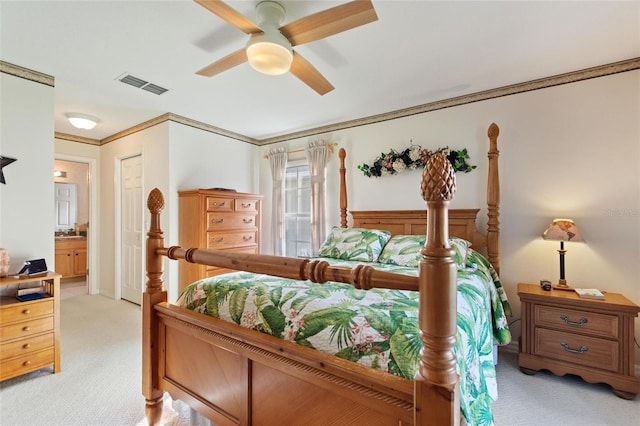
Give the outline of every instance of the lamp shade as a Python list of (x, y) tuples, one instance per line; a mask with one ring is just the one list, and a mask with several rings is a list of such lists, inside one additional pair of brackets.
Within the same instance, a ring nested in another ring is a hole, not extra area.
[(99, 119), (90, 115), (78, 113), (68, 113), (66, 115), (70, 123), (75, 127), (81, 129), (91, 130), (96, 126), (99, 121)]
[(255, 70), (261, 73), (269, 75), (280, 75), (289, 71), (293, 58), (293, 53), (291, 45), (287, 39), (277, 30), (270, 31), (267, 29), (264, 33), (252, 35), (247, 44), (246, 51), (249, 64)]
[(542, 235), (543, 239), (547, 240), (558, 241), (585, 242), (580, 232), (577, 227), (571, 219), (554, 219), (552, 223), (545, 230)]

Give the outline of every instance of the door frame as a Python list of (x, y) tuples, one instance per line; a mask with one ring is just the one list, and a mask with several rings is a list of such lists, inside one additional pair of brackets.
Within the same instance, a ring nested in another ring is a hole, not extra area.
[[(127, 159), (138, 156), (141, 156), (142, 166), (142, 174), (143, 194), (145, 193), (144, 188), (144, 157), (142, 149), (123, 154), (117, 155), (114, 159), (114, 171), (115, 185), (114, 192), (115, 196), (114, 205), (115, 209), (114, 222), (114, 228), (115, 232), (114, 239), (115, 256), (114, 263), (114, 300), (122, 300), (122, 281), (121, 277), (122, 265), (122, 208), (122, 162)], [(146, 258), (146, 244), (142, 243), (142, 260), (141, 271), (147, 271), (144, 262)], [(144, 225), (144, 209), (142, 209), (142, 222)], [(145, 277), (143, 273), (142, 279), (144, 289)]]
[(54, 154), (54, 160), (69, 161), (88, 164), (89, 209), (89, 225), (87, 235), (88, 239), (87, 243), (88, 257), (88, 268), (89, 272), (87, 282), (87, 289), (89, 295), (99, 295), (98, 280), (99, 273), (97, 263), (98, 253), (97, 236), (99, 226), (98, 219), (98, 209), (97, 205), (98, 195), (97, 159), (85, 157), (61, 154)]

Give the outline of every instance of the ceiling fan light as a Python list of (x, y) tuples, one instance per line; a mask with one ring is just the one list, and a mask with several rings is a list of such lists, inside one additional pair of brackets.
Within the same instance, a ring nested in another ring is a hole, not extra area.
[(74, 113), (68, 113), (66, 115), (70, 123), (75, 127), (81, 129), (91, 130), (96, 126), (99, 121), (97, 118), (86, 114)]
[(293, 58), (292, 48), (289, 42), (279, 33), (266, 33), (252, 36), (247, 45), (246, 51), (249, 64), (255, 70), (261, 73), (269, 75), (280, 75), (289, 71)]

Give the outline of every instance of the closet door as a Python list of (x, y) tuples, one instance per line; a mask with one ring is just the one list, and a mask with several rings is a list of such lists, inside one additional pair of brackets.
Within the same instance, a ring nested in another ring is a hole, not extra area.
[(122, 249), (121, 294), (122, 298), (137, 304), (141, 304), (141, 300), (143, 281), (143, 268), (142, 249), (143, 231), (142, 226), (143, 221), (142, 172), (142, 156), (138, 155), (130, 158), (123, 159), (121, 163), (121, 198)]

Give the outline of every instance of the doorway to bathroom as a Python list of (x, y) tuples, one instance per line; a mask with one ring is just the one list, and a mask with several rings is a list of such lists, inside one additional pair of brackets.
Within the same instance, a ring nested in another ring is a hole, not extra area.
[(97, 294), (95, 278), (91, 267), (94, 257), (93, 251), (95, 236), (92, 228), (94, 213), (92, 209), (92, 170), (95, 166), (95, 160), (70, 157), (57, 157), (54, 161), (54, 207), (56, 220), (54, 229), (55, 249), (55, 261), (54, 270), (62, 275), (61, 284), (61, 298), (84, 294)]

